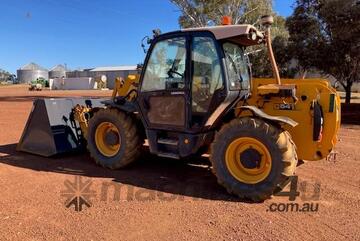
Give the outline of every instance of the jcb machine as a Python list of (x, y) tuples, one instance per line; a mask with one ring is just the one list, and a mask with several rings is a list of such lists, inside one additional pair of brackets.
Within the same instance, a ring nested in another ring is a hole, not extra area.
[[(270, 34), (271, 16), (266, 16), (261, 19), (265, 31), (260, 31), (251, 25), (228, 25), (188, 29), (162, 34), (157, 34), (149, 41), (150, 45), (140, 76), (129, 76), (124, 80), (117, 81), (112, 98), (108, 100), (44, 99), (36, 101), (23, 135), (18, 146), (19, 150), (49, 156), (86, 146), (95, 162), (104, 167), (113, 169), (122, 168), (135, 161), (139, 157), (146, 139), (151, 153), (163, 157), (178, 159), (208, 153), (212, 164), (213, 171), (219, 182), (229, 192), (242, 198), (260, 201), (269, 198), (294, 173), (299, 160), (319, 160), (328, 156), (336, 142), (336, 135), (340, 125), (340, 99), (335, 90), (324, 80), (280, 79), (271, 47)], [(274, 74), (274, 79), (252, 79), (250, 65), (245, 50), (247, 46), (266, 44)]]

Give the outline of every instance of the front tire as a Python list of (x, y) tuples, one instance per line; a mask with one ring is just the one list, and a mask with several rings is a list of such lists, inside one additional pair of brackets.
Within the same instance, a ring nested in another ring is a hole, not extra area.
[(257, 202), (270, 198), (273, 193), (281, 187), (288, 177), (294, 174), (297, 163), (296, 149), (289, 133), (266, 122), (257, 118), (244, 117), (232, 120), (230, 123), (224, 125), (216, 135), (214, 141), (211, 146), (211, 154), (210, 159), (212, 163), (214, 172), (218, 179), (218, 183), (225, 187), (229, 193), (234, 194), (243, 199), (248, 199)]
[(138, 158), (141, 152), (143, 141), (139, 134), (135, 120), (132, 116), (126, 114), (116, 109), (110, 108), (102, 109), (94, 113), (89, 122), (87, 140), (87, 148), (90, 153), (90, 156), (94, 159), (96, 163), (106, 168), (115, 169), (121, 168), (127, 166)]

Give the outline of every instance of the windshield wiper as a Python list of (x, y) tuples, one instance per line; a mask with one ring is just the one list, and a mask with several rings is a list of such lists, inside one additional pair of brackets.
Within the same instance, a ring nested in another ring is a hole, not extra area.
[(233, 59), (231, 58), (230, 54), (226, 53), (227, 58), (229, 59), (234, 68), (235, 73), (237, 74), (239, 78), (239, 82), (242, 83), (243, 81), (243, 79), (237, 68), (237, 67)]

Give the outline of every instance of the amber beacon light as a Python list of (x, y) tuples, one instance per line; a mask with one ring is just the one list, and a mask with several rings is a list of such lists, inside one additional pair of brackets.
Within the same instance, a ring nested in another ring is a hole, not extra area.
[(232, 18), (229, 16), (223, 16), (222, 19), (222, 25), (231, 25), (232, 23)]

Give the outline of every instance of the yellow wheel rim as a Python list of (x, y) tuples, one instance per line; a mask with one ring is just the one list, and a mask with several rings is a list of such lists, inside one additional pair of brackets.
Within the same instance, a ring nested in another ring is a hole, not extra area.
[[(109, 122), (103, 122), (96, 128), (95, 135), (95, 142), (97, 147), (101, 154), (108, 157), (112, 157), (116, 155), (120, 149), (121, 144), (121, 140), (119, 131), (117, 127), (113, 124)], [(108, 135), (112, 135), (113, 139), (111, 143), (111, 145), (107, 139), (106, 139)]]
[(264, 180), (269, 174), (271, 170), (272, 162), (271, 156), (268, 150), (264, 144), (254, 138), (246, 137), (238, 138), (231, 142), (226, 151), (225, 158), (226, 165), (228, 169), (232, 176), (241, 182), (249, 184), (255, 184)]

